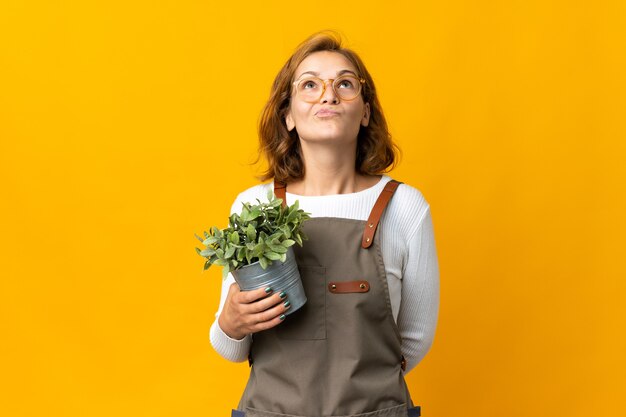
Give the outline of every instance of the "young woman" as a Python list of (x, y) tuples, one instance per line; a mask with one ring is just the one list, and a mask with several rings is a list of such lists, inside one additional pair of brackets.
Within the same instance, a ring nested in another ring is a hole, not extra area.
[(352, 51), (342, 47), (340, 39), (331, 33), (318, 33), (305, 40), (296, 50), (277, 75), (259, 125), (261, 150), (270, 165), (262, 180), (274, 179), (271, 183), (257, 185), (241, 193), (233, 204), (232, 212), (240, 212), (242, 202), (264, 199), (270, 188), (289, 205), (298, 199), (300, 207), (313, 215), (303, 229), (309, 238), (302, 247), (294, 247), (308, 301), (304, 307), (288, 316), (289, 294), (274, 294), (269, 288), (242, 292), (231, 277), (224, 281), (220, 306), (211, 329), (211, 343), (218, 353), (230, 361), (250, 361), (252, 374), (234, 416), (345, 416), (394, 417), (419, 415), (419, 408), (413, 405), (403, 376), (423, 358), (431, 346), (437, 321), (439, 301), (439, 275), (429, 205), (418, 190), (384, 175), (396, 160), (396, 148), (391, 140), (371, 76), (358, 56)]

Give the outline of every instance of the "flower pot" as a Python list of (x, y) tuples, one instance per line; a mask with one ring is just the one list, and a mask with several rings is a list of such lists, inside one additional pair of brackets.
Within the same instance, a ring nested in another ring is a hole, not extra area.
[(290, 302), (291, 307), (285, 312), (286, 316), (296, 311), (306, 303), (307, 299), (305, 294), (293, 249), (289, 246), (285, 262), (275, 261), (265, 269), (262, 268), (259, 262), (244, 266), (231, 272), (234, 278), (241, 290), (246, 291), (261, 288), (271, 287), (274, 293), (279, 293), (283, 291), (287, 294), (287, 298)]

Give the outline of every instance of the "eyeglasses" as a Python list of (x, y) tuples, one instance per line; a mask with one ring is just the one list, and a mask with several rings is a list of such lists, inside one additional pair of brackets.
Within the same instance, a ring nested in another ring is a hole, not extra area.
[(330, 81), (334, 92), (341, 100), (349, 101), (355, 99), (360, 94), (362, 86), (365, 82), (365, 80), (352, 75), (344, 75), (334, 79), (329, 79), (325, 80), (315, 77), (306, 77), (300, 80), (294, 82), (296, 93), (301, 99), (307, 102), (317, 102), (324, 94), (326, 87), (326, 82)]

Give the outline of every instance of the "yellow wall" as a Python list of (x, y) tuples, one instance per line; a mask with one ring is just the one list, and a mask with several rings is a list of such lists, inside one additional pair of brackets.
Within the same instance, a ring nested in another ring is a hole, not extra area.
[(257, 119), (275, 74), (298, 42), (318, 29), (337, 28), (363, 57), (375, 79), (394, 136), (405, 152), (402, 163), (392, 176), (420, 188), (432, 206), (441, 271), (441, 314), (435, 342), (427, 358), (409, 375), (411, 391), (427, 416), (624, 416), (625, 373), (625, 245), (626, 67), (626, 8), (624, 1), (410, 1), (318, 3), (269, 1), (260, 6), (244, 6), (237, 2), (183, 1), (62, 1), (6, 0), (0, 3), (0, 158), (2, 237), (0, 276), (0, 414), (7, 416), (227, 416), (244, 386), (248, 364), (233, 364), (219, 358), (210, 347), (207, 334), (219, 301), (220, 270), (203, 273), (193, 234), (225, 219), (236, 193), (255, 183), (255, 170), (246, 165), (255, 157)]

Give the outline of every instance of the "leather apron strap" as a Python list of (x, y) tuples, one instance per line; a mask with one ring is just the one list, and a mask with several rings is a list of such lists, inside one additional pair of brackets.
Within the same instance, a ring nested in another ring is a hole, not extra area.
[(377, 228), (381, 217), (385, 209), (401, 182), (394, 180), (390, 180), (385, 186), (372, 209), (365, 228), (362, 239), (362, 248), (367, 249), (372, 245)]
[(286, 208), (286, 184), (280, 182), (274, 181), (274, 193), (276, 197), (282, 199), (282, 206)]

